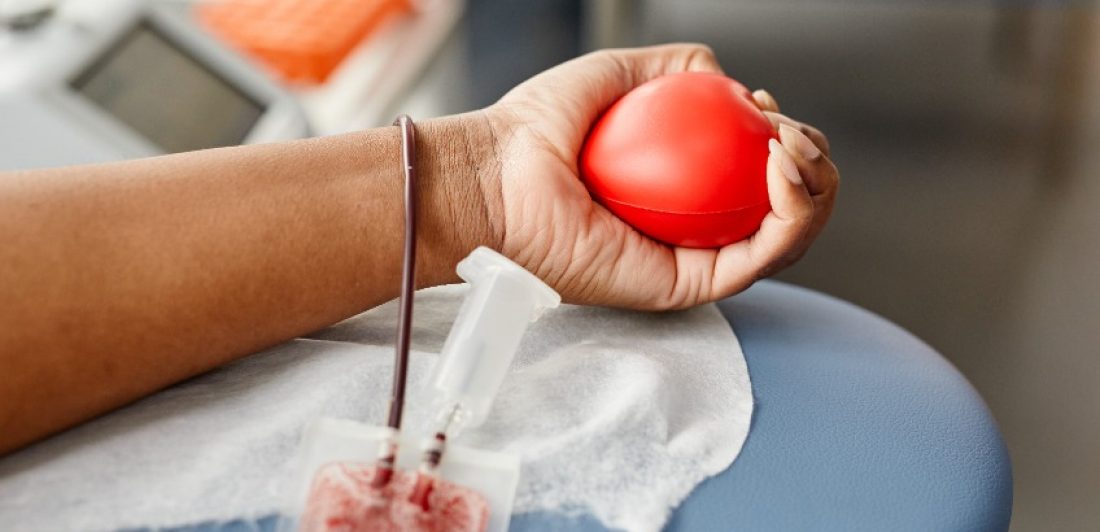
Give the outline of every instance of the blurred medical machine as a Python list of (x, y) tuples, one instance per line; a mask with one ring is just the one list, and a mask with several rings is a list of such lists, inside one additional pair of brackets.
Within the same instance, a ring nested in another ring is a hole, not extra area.
[(130, 0), (92, 0), (56, 2), (7, 0), (3, 3), (5, 27), (0, 40), (0, 168), (13, 169), (96, 162), (231, 145), (296, 138), (309, 134), (305, 115), (294, 98), (251, 65), (185, 19), (156, 4)]
[[(389, 124), (394, 107), (407, 97), (408, 88), (438, 51), (461, 15), (463, 3), (458, 0), (422, 0), (414, 6), (407, 0), (264, 0), (263, 24), (238, 22), (256, 1), (199, 2), (155, 0), (0, 0), (0, 171), (109, 161), (208, 148), (293, 139), (319, 134), (331, 134)], [(276, 37), (291, 25), (334, 24), (357, 19), (371, 24), (351, 29), (360, 33), (321, 31), (318, 36), (344, 35), (338, 57), (314, 38), (312, 51), (299, 42), (291, 44), (328, 61), (321, 76), (312, 71), (295, 79), (276, 67), (264, 42), (291, 43)], [(297, 19), (284, 21), (274, 15)]]

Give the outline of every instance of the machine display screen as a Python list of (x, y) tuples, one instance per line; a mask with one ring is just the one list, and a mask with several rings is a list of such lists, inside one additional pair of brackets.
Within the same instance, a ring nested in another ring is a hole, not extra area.
[(135, 29), (93, 63), (72, 82), (74, 89), (168, 153), (241, 144), (264, 111), (263, 105), (243, 93), (224, 79), (172, 44), (147, 24), (139, 24)]

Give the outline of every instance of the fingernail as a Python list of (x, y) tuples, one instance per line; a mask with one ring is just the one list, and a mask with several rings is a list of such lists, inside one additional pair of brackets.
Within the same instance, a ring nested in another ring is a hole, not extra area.
[(752, 93), (753, 97), (760, 107), (769, 110), (778, 110), (778, 104), (774, 97), (764, 89), (758, 89)]
[(764, 111), (763, 113), (768, 120), (776, 131), (781, 123), (778, 118), (779, 114), (769, 111)]
[(802, 180), (795, 162), (791, 156), (782, 146), (779, 141), (770, 138), (769, 145), (770, 156), (776, 159), (780, 171), (788, 181), (795, 185), (802, 185)]
[(806, 161), (815, 161), (821, 157), (822, 153), (807, 136), (793, 127), (787, 124), (781, 124), (779, 130), (779, 136), (783, 146), (794, 150), (796, 154)]

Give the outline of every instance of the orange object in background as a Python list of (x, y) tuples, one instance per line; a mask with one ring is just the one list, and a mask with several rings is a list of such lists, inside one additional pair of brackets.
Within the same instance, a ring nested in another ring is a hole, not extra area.
[(224, 0), (196, 5), (197, 17), (208, 29), (234, 47), (256, 58), (288, 82), (311, 84), (323, 83), (349, 52), (390, 16), (411, 11), (410, 0)]

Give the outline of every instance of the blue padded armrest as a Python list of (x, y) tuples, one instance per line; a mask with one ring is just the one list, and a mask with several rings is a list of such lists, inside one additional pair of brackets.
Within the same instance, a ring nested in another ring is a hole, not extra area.
[(802, 288), (766, 281), (719, 305), (742, 343), (753, 384), (756, 406), (752, 428), (740, 456), (728, 471), (701, 484), (674, 514), (669, 530), (811, 530), (972, 531), (1008, 529), (1012, 503), (1012, 481), (1009, 457), (998, 429), (982, 399), (959, 372), (931, 348), (897, 326), (853, 305)]
[[(1001, 435), (984, 402), (962, 375), (935, 351), (899, 327), (851, 304), (802, 288), (775, 282), (761, 282), (746, 292), (718, 304), (742, 343), (751, 378), (756, 404), (752, 426), (741, 455), (728, 470), (702, 483), (673, 514), (667, 529), (673, 531), (779, 530), (848, 531), (1000, 531), (1008, 529), (1012, 503), (1011, 465)], [(511, 530), (603, 530), (593, 518), (570, 519), (541, 513), (514, 516)]]

